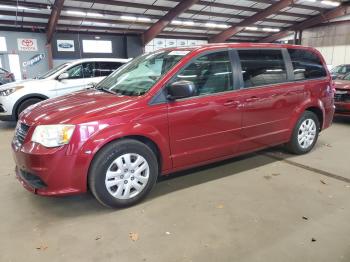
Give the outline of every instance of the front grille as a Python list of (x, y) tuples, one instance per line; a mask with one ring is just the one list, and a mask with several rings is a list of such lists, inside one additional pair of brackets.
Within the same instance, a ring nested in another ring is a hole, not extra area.
[(19, 123), (17, 126), (15, 133), (15, 139), (19, 145), (21, 145), (23, 144), (29, 130), (30, 126), (27, 125), (22, 123)]
[(335, 101), (338, 102), (350, 102), (350, 93), (341, 94), (337, 94), (337, 92), (334, 96)]

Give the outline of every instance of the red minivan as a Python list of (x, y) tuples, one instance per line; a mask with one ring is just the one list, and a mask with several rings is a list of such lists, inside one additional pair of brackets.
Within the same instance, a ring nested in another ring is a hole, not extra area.
[(16, 173), (23, 186), (36, 194), (50, 196), (75, 194), (85, 192), (89, 189), (101, 204), (112, 207), (125, 207), (136, 203), (148, 194), (159, 176), (176, 171), (214, 162), (284, 143), (293, 153), (302, 154), (309, 152), (315, 144), (320, 131), (330, 126), (334, 112), (334, 94), (331, 77), (319, 52), (312, 48), (290, 45), (235, 43), (226, 43), (184, 48), (165, 49), (140, 56), (116, 71), (92, 89), (44, 101), (29, 108), (22, 113), (18, 122), (12, 144), (16, 166)]

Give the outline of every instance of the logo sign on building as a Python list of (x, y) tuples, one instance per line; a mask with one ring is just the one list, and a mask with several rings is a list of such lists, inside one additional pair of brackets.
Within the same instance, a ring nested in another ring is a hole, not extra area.
[(74, 44), (74, 40), (57, 40), (57, 51), (64, 52), (74, 52), (75, 50)]
[(38, 51), (37, 41), (36, 39), (26, 38), (19, 38), (17, 39), (18, 45), (18, 50), (21, 51)]
[(23, 62), (23, 67), (33, 66), (37, 64), (42, 61), (45, 57), (45, 54), (43, 53), (39, 53), (41, 54), (38, 54), (32, 57), (27, 61)]

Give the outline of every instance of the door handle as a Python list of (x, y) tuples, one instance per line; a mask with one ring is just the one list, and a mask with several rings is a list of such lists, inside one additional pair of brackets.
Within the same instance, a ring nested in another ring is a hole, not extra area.
[(245, 101), (248, 102), (254, 102), (258, 100), (259, 100), (259, 98), (255, 96), (253, 96), (251, 97), (246, 99)]

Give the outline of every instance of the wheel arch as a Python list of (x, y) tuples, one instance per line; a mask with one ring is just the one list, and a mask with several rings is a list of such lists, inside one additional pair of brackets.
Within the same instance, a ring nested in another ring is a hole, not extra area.
[(319, 121), (320, 126), (320, 130), (322, 130), (324, 121), (324, 114), (323, 112), (319, 107), (315, 106), (311, 106), (307, 108), (306, 107), (305, 111), (309, 111), (314, 113), (317, 117)]
[(90, 160), (86, 175), (86, 187), (89, 188), (88, 181), (88, 176), (90, 169), (97, 154), (103, 150), (106, 147), (112, 143), (119, 141), (125, 140), (126, 139), (130, 139), (141, 142), (151, 149), (154, 153), (157, 159), (158, 165), (158, 170), (160, 175), (161, 169), (162, 171), (163, 159), (162, 154), (160, 149), (156, 142), (155, 142), (150, 138), (146, 136), (142, 135), (126, 135), (124, 136), (117, 137), (115, 138), (110, 140), (102, 145), (95, 151)]
[(35, 98), (45, 100), (50, 98), (46, 96), (41, 94), (35, 93), (31, 94), (29, 94), (24, 96), (17, 100), (14, 106), (13, 105), (12, 115), (15, 120), (17, 117), (17, 113), (20, 106), (23, 102), (29, 99)]

